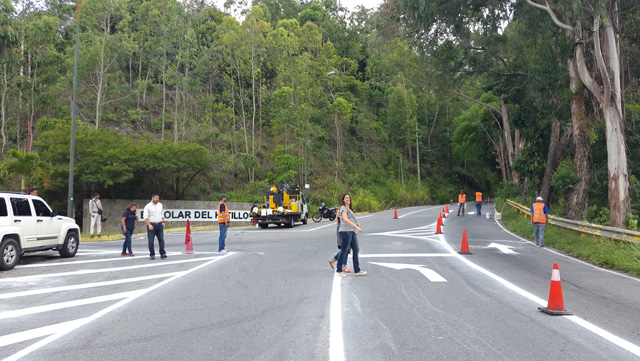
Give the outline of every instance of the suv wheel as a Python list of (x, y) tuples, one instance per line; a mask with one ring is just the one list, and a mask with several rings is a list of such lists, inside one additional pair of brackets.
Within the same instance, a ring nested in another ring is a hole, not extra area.
[(64, 242), (61, 249), (59, 249), (59, 253), (61, 257), (67, 258), (72, 257), (76, 254), (78, 249), (79, 241), (78, 237), (76, 233), (72, 231), (67, 233)]
[(307, 212), (302, 220), (302, 222), (305, 226), (307, 224), (308, 220), (308, 214)]
[(11, 238), (5, 238), (0, 245), (0, 270), (9, 270), (13, 269), (18, 262), (20, 258), (21, 252), (17, 241)]

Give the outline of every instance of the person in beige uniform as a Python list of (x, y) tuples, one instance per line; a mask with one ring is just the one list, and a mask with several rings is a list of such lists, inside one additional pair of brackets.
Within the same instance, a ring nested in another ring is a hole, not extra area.
[(101, 235), (101, 217), (103, 212), (101, 203), (99, 199), (101, 194), (97, 193), (93, 193), (92, 198), (89, 202), (90, 224), (90, 238), (94, 238), (94, 230), (98, 231), (97, 232), (97, 236), (100, 237)]

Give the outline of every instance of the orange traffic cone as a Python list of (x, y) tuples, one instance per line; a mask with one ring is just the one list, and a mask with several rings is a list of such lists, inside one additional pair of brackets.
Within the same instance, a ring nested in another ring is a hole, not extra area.
[(445, 212), (445, 208), (443, 207), (442, 213), (442, 217), (445, 218), (446, 218), (446, 214), (448, 213)]
[(448, 214), (449, 213), (449, 209), (447, 204), (445, 208), (446, 208), (446, 213)]
[(445, 218), (443, 214), (440, 214), (439, 217), (439, 221), (441, 225), (442, 226), (446, 226), (444, 225), (444, 221), (443, 219)]
[(453, 205), (453, 201), (451, 199), (451, 205)]
[(398, 209), (394, 208), (394, 218), (392, 219), (398, 219), (397, 210)]
[(471, 254), (471, 252), (469, 250), (468, 242), (467, 237), (467, 233), (465, 228), (463, 231), (463, 234), (461, 248), (460, 254)]
[(443, 226), (443, 224), (442, 219), (440, 213), (439, 216), (437, 220), (437, 227), (439, 227)]
[(573, 312), (564, 308), (563, 296), (562, 291), (559, 268), (557, 262), (553, 266), (551, 281), (550, 292), (547, 307), (538, 307), (539, 310), (545, 313), (552, 315), (569, 315), (573, 314)]
[(186, 231), (185, 238), (185, 243), (186, 247), (184, 253), (189, 254), (190, 254), (194, 253), (193, 249), (191, 232), (190, 229), (190, 224), (188, 219), (187, 221)]
[(436, 232), (434, 233), (439, 234), (443, 234), (442, 229), (441, 231), (441, 226), (440, 222), (437, 222)]

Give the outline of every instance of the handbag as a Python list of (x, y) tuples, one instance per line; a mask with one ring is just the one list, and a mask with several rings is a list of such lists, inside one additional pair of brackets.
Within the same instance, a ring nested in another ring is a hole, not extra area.
[(100, 220), (102, 221), (100, 222), (106, 222), (107, 221), (107, 217), (103, 216), (102, 216)]

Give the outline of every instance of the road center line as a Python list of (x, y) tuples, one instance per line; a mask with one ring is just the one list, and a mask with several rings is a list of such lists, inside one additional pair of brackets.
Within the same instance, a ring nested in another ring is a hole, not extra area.
[(333, 281), (330, 305), (330, 342), (329, 351), (330, 361), (345, 361), (342, 318), (341, 286), (342, 277), (337, 276), (334, 271), (334, 277)]

